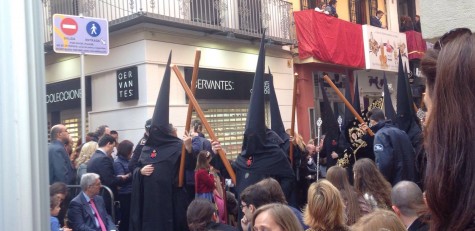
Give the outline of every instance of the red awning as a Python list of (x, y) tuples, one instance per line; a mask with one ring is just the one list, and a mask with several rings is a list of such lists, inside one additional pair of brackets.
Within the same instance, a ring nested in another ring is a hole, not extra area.
[(421, 59), (424, 55), (427, 48), (425, 40), (422, 38), (422, 34), (418, 32), (414, 31), (405, 31), (408, 49), (408, 57), (410, 60), (415, 59)]
[(313, 57), (321, 61), (346, 66), (358, 68), (365, 68), (364, 48), (361, 25), (356, 24), (342, 20), (336, 18), (313, 10), (305, 10), (303, 11), (294, 12), (297, 35), (299, 54), (299, 58), (302, 59)]

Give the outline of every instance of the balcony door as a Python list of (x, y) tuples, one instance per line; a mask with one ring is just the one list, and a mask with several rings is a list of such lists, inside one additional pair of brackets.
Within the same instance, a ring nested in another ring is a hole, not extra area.
[(238, 0), (239, 22), (239, 29), (246, 32), (259, 33), (263, 30), (262, 25), (262, 9), (261, 0)]
[(214, 0), (192, 0), (190, 1), (190, 5), (191, 17), (192, 21), (204, 23), (212, 25), (219, 25), (219, 13), (217, 7), (215, 7)]

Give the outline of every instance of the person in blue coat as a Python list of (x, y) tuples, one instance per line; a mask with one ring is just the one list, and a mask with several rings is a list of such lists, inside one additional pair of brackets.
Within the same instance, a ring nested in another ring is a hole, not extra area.
[[(393, 186), (399, 182), (404, 180), (413, 181), (415, 180), (415, 151), (407, 134), (395, 126), (390, 120), (386, 120), (384, 113), (380, 108), (374, 108), (368, 113), (370, 120), (370, 126), (374, 133), (375, 131), (373, 147), (375, 157), (375, 161), (378, 168), (385, 177)], [(364, 128), (367, 125), (363, 125)]]

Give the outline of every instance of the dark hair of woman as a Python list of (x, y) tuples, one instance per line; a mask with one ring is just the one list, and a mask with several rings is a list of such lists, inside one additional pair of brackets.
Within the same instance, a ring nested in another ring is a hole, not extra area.
[(60, 194), (67, 195), (67, 185), (64, 183), (60, 182), (56, 182), (49, 186), (50, 194), (50, 196), (55, 196), (56, 194)]
[(213, 215), (216, 210), (212, 203), (206, 199), (198, 198), (193, 200), (188, 207), (187, 212), (187, 221), (190, 231), (205, 231), (208, 224), (212, 221)]
[(377, 168), (375, 164), (372, 160), (367, 158), (363, 158), (356, 161), (353, 167), (354, 177), (354, 186), (357, 191), (362, 194), (368, 193), (373, 196), (377, 203), (379, 208), (383, 208), (390, 209), (392, 205), (391, 200), (390, 194), (392, 189), (391, 185), (384, 177)]
[(360, 196), (350, 184), (348, 179), (348, 175), (347, 170), (341, 167), (337, 166), (333, 166), (328, 170), (326, 178), (329, 181), (340, 191), (340, 194), (345, 202), (347, 214), (347, 225), (351, 225), (355, 223), (362, 215), (359, 205), (358, 200)]
[(426, 149), (428, 154), (427, 168), (425, 180), (426, 196), (427, 203), (431, 213), (431, 219), (430, 230), (449, 230), (454, 231), (475, 229), (474, 211), (475, 207), (475, 119), (475, 35), (463, 34), (443, 44), (437, 60), (436, 79), (431, 99), (432, 105), (429, 121), (427, 125)]
[(197, 157), (197, 159), (196, 170), (201, 169), (208, 169), (210, 167), (209, 163), (210, 157), (211, 159), (211, 154), (207, 151), (205, 150), (201, 150), (203, 151), (200, 151)]
[(424, 56), (421, 60), (421, 70), (422, 74), (426, 77), (426, 86), (428, 87), (428, 91), (431, 97), (434, 88), (436, 75), (437, 71), (437, 59), (439, 55), (439, 51), (435, 49), (430, 49), (428, 50), (427, 50)]
[(129, 159), (129, 155), (131, 154), (134, 144), (131, 141), (127, 140), (122, 140), (124, 141), (120, 142), (117, 148), (117, 155), (122, 157), (126, 159)]

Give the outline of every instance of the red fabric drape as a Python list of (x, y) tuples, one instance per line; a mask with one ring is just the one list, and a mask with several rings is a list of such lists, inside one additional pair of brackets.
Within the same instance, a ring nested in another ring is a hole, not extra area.
[(321, 61), (331, 63), (352, 67), (361, 68), (365, 67), (364, 49), (361, 25), (356, 24), (335, 18), (331, 16), (310, 10), (299, 11), (294, 13), (296, 27), (299, 52), (300, 59), (304, 59), (309, 57), (313, 57)]
[(415, 59), (421, 59), (424, 55), (427, 48), (425, 40), (422, 38), (422, 34), (418, 32), (414, 31), (407, 31), (405, 32), (406, 36), (408, 51), (408, 57), (410, 60)]

